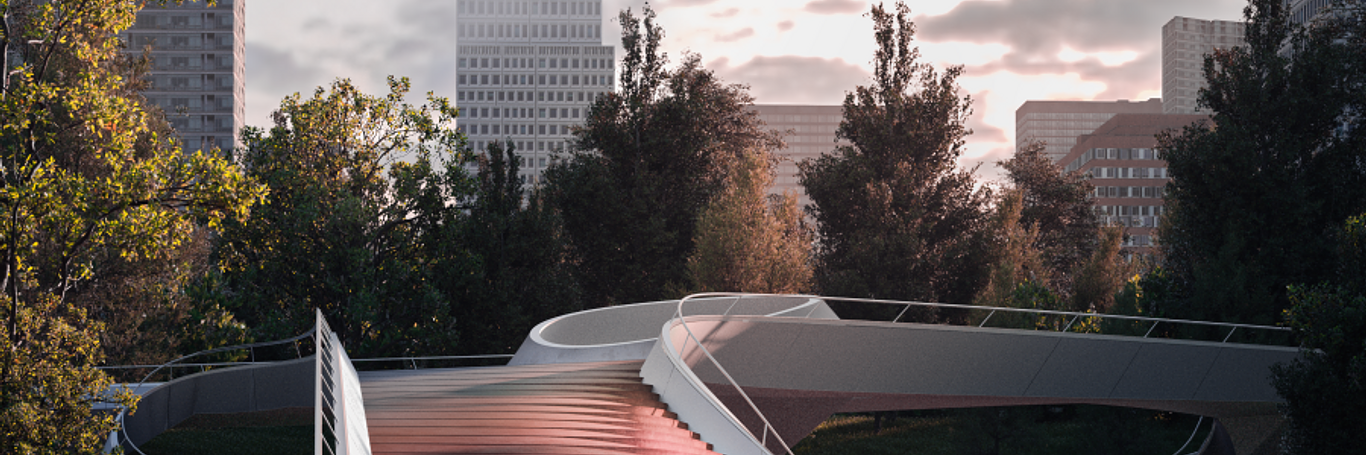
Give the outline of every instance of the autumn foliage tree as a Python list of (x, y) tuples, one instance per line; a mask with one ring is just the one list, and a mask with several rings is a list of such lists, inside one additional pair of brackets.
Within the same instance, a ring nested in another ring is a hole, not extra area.
[(128, 80), (120, 77), (116, 58), (122, 47), (115, 34), (133, 24), (138, 2), (93, 0), (78, 2), (16, 1), (1, 2), (0, 52), (5, 60), (0, 97), (0, 278), (0, 320), (4, 334), (0, 338), (0, 453), (96, 453), (115, 424), (112, 415), (95, 414), (91, 404), (104, 398), (131, 405), (132, 396), (107, 397), (108, 377), (93, 368), (102, 361), (98, 337), (102, 327), (66, 297), (80, 283), (101, 277), (96, 255), (109, 254), (130, 262), (152, 257), (186, 242), (197, 222), (210, 227), (243, 215), (265, 190), (249, 181), (223, 157), (211, 153), (182, 151), (177, 141), (155, 132), (156, 115), (143, 108), (143, 99), (129, 95)]
[[(1038, 235), (1033, 242), (1043, 256), (1050, 275), (1065, 281), (1071, 270), (1087, 259), (1098, 244), (1097, 231), (1100, 226), (1093, 211), (1093, 204), (1089, 197), (1093, 188), (1081, 171), (1066, 172), (1060, 165), (1044, 154), (1044, 143), (1033, 142), (1018, 150), (1012, 159), (996, 162), (1005, 172), (1008, 186), (1019, 191), (1020, 200), (1019, 221), (1024, 225), (1037, 227)], [(1066, 288), (1068, 283), (1060, 281), (1059, 288)]]
[(1053, 293), (1056, 301), (1056, 294), (1052, 287), (1055, 278), (1042, 253), (1036, 244), (1039, 237), (1039, 229), (1037, 223), (1022, 223), (1023, 190), (1011, 189), (1002, 193), (990, 220), (990, 229), (995, 246), (992, 250), (992, 262), (987, 283), (975, 297), (973, 303), (985, 306), (1036, 307), (1035, 302), (1020, 302), (1017, 297), (1022, 286), (1031, 286)]
[(997, 204), (991, 227), (993, 249), (989, 254), (993, 262), (990, 284), (978, 296), (979, 303), (986, 304), (1084, 312), (1091, 311), (1105, 312), (1110, 309), (1115, 293), (1124, 282), (1131, 267), (1119, 253), (1123, 232), (1121, 228), (1099, 226), (1088, 195), (1092, 188), (1080, 171), (1067, 172), (1043, 154), (1043, 143), (1034, 142), (1019, 150), (1011, 159), (997, 162), (1006, 172), (1006, 187)]
[(790, 191), (780, 195), (766, 194), (773, 181), (771, 155), (765, 150), (752, 150), (738, 157), (729, 183), (700, 213), (696, 228), (695, 249), (687, 264), (694, 292), (802, 293), (808, 291), (811, 272), (809, 257), (812, 239), (798, 207), (796, 194)]

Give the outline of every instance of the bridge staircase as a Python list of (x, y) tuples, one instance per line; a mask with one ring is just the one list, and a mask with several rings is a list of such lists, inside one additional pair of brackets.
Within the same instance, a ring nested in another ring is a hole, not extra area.
[(494, 454), (714, 454), (711, 445), (704, 442), (663, 403), (640, 376), (642, 361), (597, 362), (448, 369), (370, 371), (358, 373), (365, 404), (371, 448), (374, 454), (448, 454), (471, 453)]

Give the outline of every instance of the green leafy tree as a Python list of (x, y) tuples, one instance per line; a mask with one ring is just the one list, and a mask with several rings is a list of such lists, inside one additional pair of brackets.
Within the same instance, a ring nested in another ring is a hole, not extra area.
[[(90, 278), (76, 281), (66, 293), (65, 300), (84, 310), (89, 317), (103, 324), (99, 341), (107, 363), (112, 365), (159, 364), (189, 352), (242, 342), (245, 333), (242, 326), (221, 308), (196, 308), (190, 295), (195, 281), (213, 268), (209, 258), (211, 231), (203, 226), (197, 226), (182, 242), (172, 247), (151, 251), (135, 259), (126, 257), (118, 246), (97, 246), (87, 254)], [(151, 138), (173, 138), (179, 135), (165, 119), (163, 110), (155, 104), (145, 102), (141, 92), (152, 88), (151, 59), (146, 55), (136, 56), (120, 53), (108, 62), (108, 68), (124, 81), (110, 95), (138, 101), (147, 114), (146, 131), (134, 146), (142, 149), (157, 146)], [(123, 369), (106, 371), (120, 382), (138, 381), (150, 370)]]
[(1283, 442), (1286, 454), (1357, 454), (1362, 446), (1346, 435), (1359, 435), (1366, 430), (1366, 423), (1358, 416), (1366, 406), (1366, 273), (1362, 273), (1362, 265), (1366, 263), (1366, 212), (1347, 220), (1335, 238), (1338, 242), (1339, 272), (1333, 279), (1313, 286), (1294, 286), (1290, 287), (1291, 307), (1285, 313), (1285, 323), (1293, 329), (1300, 342), (1300, 359), (1272, 368), (1276, 391), (1285, 401), (1280, 411), (1289, 419)]
[(962, 67), (950, 67), (942, 73), (919, 61), (918, 50), (910, 46), (915, 31), (907, 6), (899, 3), (894, 13), (875, 5), (871, 11), (877, 45), (872, 86), (861, 86), (844, 98), (844, 117), (836, 135), (852, 143), (822, 157), (800, 163), (800, 179), (814, 205), (808, 208), (815, 220), (819, 239), (815, 257), (815, 284), (822, 294), (943, 302), (970, 302), (987, 280), (990, 260), (986, 253), (989, 191), (976, 189), (971, 171), (957, 168), (956, 161), (963, 151), (971, 100), (960, 96), (956, 80), (962, 73)]
[(459, 248), (464, 248), (479, 262), (475, 272), (441, 281), (452, 286), (444, 291), (454, 299), (452, 312), (462, 338), (458, 352), (469, 354), (514, 353), (534, 325), (546, 319), (582, 309), (581, 293), (572, 273), (568, 247), (557, 214), (548, 207), (539, 192), (528, 193), (519, 175), (521, 161), (509, 141), (494, 141), (478, 159), (479, 168), (474, 196), (465, 219), (451, 223), (453, 234)]
[(1165, 222), (1159, 229), (1164, 268), (1170, 274), (1172, 298), (1155, 304), (1161, 316), (1267, 324), (1274, 323), (1290, 303), (1287, 284), (1319, 282), (1334, 272), (1332, 232), (1341, 220), (1366, 209), (1366, 129), (1361, 125), (1366, 75), (1359, 14), (1341, 15), (1342, 21), (1326, 20), (1305, 29), (1286, 22), (1287, 3), (1276, 0), (1253, 0), (1245, 10), (1247, 47), (1218, 50), (1205, 59), (1204, 72), (1209, 88), (1200, 91), (1199, 104), (1212, 113), (1212, 120), (1161, 136), (1159, 148), (1172, 180), (1167, 189)]
[(0, 257), (0, 321), (5, 335), (0, 336), (0, 453), (96, 453), (115, 424), (112, 415), (94, 413), (92, 403), (105, 398), (129, 406), (135, 401), (129, 393), (108, 396), (109, 377), (93, 368), (103, 360), (98, 336), (104, 327), (66, 297), (84, 282), (99, 279), (101, 256), (110, 255), (128, 261), (140, 261), (187, 242), (197, 222), (209, 227), (243, 215), (265, 189), (248, 181), (226, 160), (213, 153), (184, 153), (174, 139), (157, 133), (158, 113), (144, 109), (141, 97), (133, 96), (117, 58), (121, 45), (115, 34), (133, 24), (137, 3), (116, 1), (55, 2), (14, 0), (0, 3), (0, 53), (4, 59), (0, 99)]
[(223, 272), (208, 279), (217, 286), (201, 294), (205, 300), (229, 309), (251, 328), (257, 339), (277, 339), (303, 332), (313, 323), (313, 309), (321, 309), (354, 356), (437, 354), (452, 350), (456, 339), (455, 322), (435, 274), (469, 270), (473, 261), (454, 247), (433, 258), (432, 233), (458, 217), (458, 201), (468, 198), (473, 186), (461, 166), (466, 157), (463, 137), (452, 128), (457, 111), (443, 98), (428, 95), (427, 104), (415, 107), (402, 101), (410, 86), (407, 80), (390, 78), (387, 96), (365, 95), (344, 79), (334, 82), (329, 89), (318, 88), (311, 99), (301, 100), (297, 93), (282, 101), (270, 132), (250, 127), (244, 131), (246, 147), (238, 157), (249, 176), (271, 187), (271, 197), (253, 211), (251, 219), (224, 224), (215, 252)]
[(1366, 294), (1355, 293), (1340, 287), (1325, 284), (1309, 287), (1292, 286), (1289, 291), (1292, 304), (1286, 315), (1287, 322), (1296, 332), (1301, 341), (1301, 359), (1273, 367), (1274, 383), (1278, 393), (1285, 401), (1281, 411), (1289, 419), (1282, 441), (1288, 454), (1360, 454), (1360, 444), (1351, 436), (1366, 431), (1366, 422), (1359, 417), (1366, 406), (1366, 315)]
[(546, 199), (561, 215), (574, 254), (577, 277), (589, 306), (627, 303), (677, 297), (669, 290), (682, 289), (688, 281), (687, 259), (692, 253), (697, 216), (728, 181), (730, 164), (748, 148), (774, 149), (781, 143), (775, 133), (763, 131), (758, 115), (747, 107), (753, 103), (744, 86), (725, 85), (701, 65), (698, 55), (688, 54), (678, 68), (667, 70), (667, 57), (657, 49), (664, 33), (654, 21), (655, 13), (647, 6), (639, 19), (628, 9), (620, 14), (624, 53), (620, 69), (620, 91), (598, 98), (590, 108), (585, 125), (575, 131), (575, 153), (546, 171)]
[(1300, 341), (1301, 359), (1273, 367), (1273, 381), (1279, 395), (1285, 400), (1281, 410), (1288, 420), (1283, 442), (1287, 454), (1348, 454), (1360, 452), (1360, 445), (1350, 435), (1366, 433), (1366, 422), (1359, 418), (1361, 411), (1366, 408), (1366, 272), (1362, 267), (1366, 262), (1366, 213), (1348, 219), (1337, 235), (1338, 274), (1332, 280), (1311, 286), (1295, 285), (1288, 290), (1292, 304), (1285, 314), (1285, 323), (1292, 328)]
[(700, 292), (720, 291), (766, 293), (802, 293), (808, 291), (811, 272), (809, 257), (812, 240), (797, 206), (797, 195), (790, 191), (780, 195), (766, 195), (773, 179), (771, 155), (767, 151), (755, 150), (738, 157), (730, 184), (707, 205), (698, 218), (694, 253), (688, 260), (688, 270), (694, 290)]

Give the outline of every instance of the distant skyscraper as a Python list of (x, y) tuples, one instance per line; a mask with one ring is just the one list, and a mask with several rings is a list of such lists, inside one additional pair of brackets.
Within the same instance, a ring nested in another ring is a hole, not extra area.
[(780, 159), (777, 168), (773, 186), (770, 190), (770, 194), (781, 194), (787, 190), (794, 190), (799, 196), (799, 205), (804, 206), (810, 202), (798, 180), (797, 163), (833, 151), (835, 147), (845, 142), (837, 143), (835, 132), (842, 120), (842, 105), (756, 105), (752, 107), (766, 124), (766, 128), (792, 134), (783, 134), (788, 148), (774, 152)]
[(187, 150), (207, 149), (215, 145), (223, 149), (230, 149), (240, 142), (239, 131), (245, 124), (245, 77), (244, 0), (218, 0), (215, 6), (210, 7), (202, 0), (186, 0), (183, 5), (148, 3), (137, 15), (135, 26), (123, 33), (127, 53), (139, 55), (150, 45), (152, 63), (151, 86), (143, 95), (164, 110), (168, 120), (179, 133)]
[(583, 123), (590, 105), (595, 98), (614, 90), (614, 46), (602, 44), (602, 5), (600, 1), (459, 0), (457, 26), (458, 39), (457, 102), (462, 112), (459, 124), (476, 150), (482, 150), (490, 141), (506, 141), (515, 145), (523, 160), (522, 177), (528, 182), (539, 182), (540, 174), (548, 165), (551, 152), (564, 149), (571, 137), (569, 128)]
[(1046, 141), (1046, 155), (1056, 162), (1071, 151), (1079, 136), (1089, 134), (1117, 114), (1162, 114), (1163, 101), (1153, 98), (1143, 102), (1117, 101), (1025, 101), (1015, 113), (1017, 152), (1032, 140)]
[(1157, 143), (1156, 134), (1168, 129), (1176, 129), (1209, 118), (1202, 115), (1148, 114), (1122, 114), (1114, 116), (1092, 132), (1079, 137), (1070, 151), (1060, 162), (1067, 171), (1082, 170), (1095, 188), (1091, 198), (1095, 206), (1095, 211), (1102, 224), (1124, 226), (1126, 232), (1125, 247), (1150, 247), (1153, 243), (1154, 229), (1164, 213), (1163, 202), (1164, 187), (1169, 180), (1166, 171), (1166, 162), (1157, 158), (1155, 150)]
[[(1306, 24), (1322, 14), (1330, 11), (1339, 0), (1286, 0), (1286, 3), (1289, 7), (1289, 22), (1301, 25)], [(1348, 3), (1354, 2), (1349, 0)], [(1359, 4), (1359, 0), (1355, 1)]]
[(1162, 27), (1162, 87), (1163, 113), (1174, 114), (1193, 114), (1197, 112), (1198, 91), (1206, 86), (1202, 68), (1204, 56), (1218, 49), (1245, 45), (1245, 23), (1234, 21), (1204, 20), (1181, 17), (1175, 17)]

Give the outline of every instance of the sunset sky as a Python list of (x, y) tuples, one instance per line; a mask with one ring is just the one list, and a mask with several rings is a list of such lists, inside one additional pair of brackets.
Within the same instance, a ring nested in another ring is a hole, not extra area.
[[(1025, 100), (1141, 100), (1160, 96), (1161, 26), (1175, 16), (1228, 20), (1238, 20), (1246, 0), (978, 0), (974, 1), (908, 0), (917, 29), (916, 42), (924, 59), (939, 68), (952, 64), (965, 65), (966, 73), (959, 83), (975, 100), (964, 166), (1006, 158), (1013, 150), (1015, 109)], [(418, 95), (430, 91), (455, 99), (455, 0), (290, 0), (286, 2), (250, 2), (247, 7), (247, 124), (266, 127), (270, 113), (287, 94), (310, 91), (339, 77), (350, 78), (369, 93), (381, 93), (386, 74), (409, 76)], [(760, 104), (839, 104), (848, 90), (867, 82), (874, 45), (868, 12), (871, 2), (850, 0), (666, 0), (651, 2), (667, 35), (662, 47), (676, 63), (685, 49), (701, 54), (704, 64), (727, 82), (748, 84)], [(604, 42), (620, 45), (615, 12), (628, 7), (639, 10), (644, 0), (604, 0)], [(980, 172), (989, 179), (996, 174), (989, 163)]]

